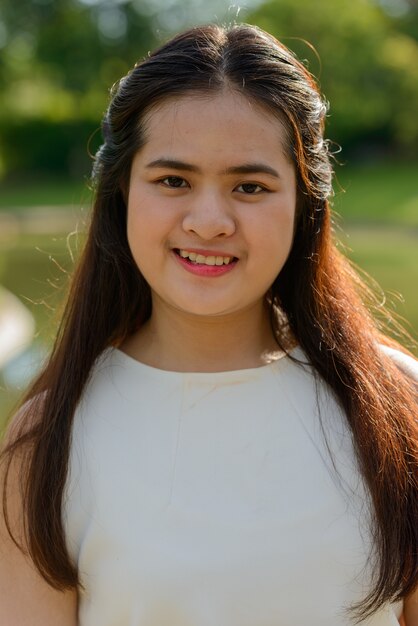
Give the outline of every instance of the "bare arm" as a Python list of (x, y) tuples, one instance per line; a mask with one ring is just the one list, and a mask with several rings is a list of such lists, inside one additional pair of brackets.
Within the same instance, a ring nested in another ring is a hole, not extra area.
[[(2, 505), (3, 483), (3, 471), (0, 472), (0, 624), (8, 625), (31, 626), (77, 626), (77, 592), (59, 592), (53, 589), (39, 574), (28, 557), (24, 556), (11, 540), (5, 524)], [(18, 536), (22, 518), (17, 489), (17, 469), (11, 474), (8, 492), (10, 502), (9, 519), (12, 529)]]
[(405, 626), (418, 626), (418, 589), (405, 599), (404, 603), (403, 618)]

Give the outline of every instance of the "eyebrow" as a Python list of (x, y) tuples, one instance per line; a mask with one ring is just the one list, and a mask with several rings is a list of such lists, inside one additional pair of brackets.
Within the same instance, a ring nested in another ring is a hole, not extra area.
[[(259, 162), (252, 163), (247, 163), (227, 168), (220, 173), (225, 175), (248, 174), (253, 174), (262, 173), (267, 174), (276, 178), (280, 178), (279, 172), (270, 166)], [(150, 162), (146, 166), (146, 168), (167, 168), (198, 173), (201, 173), (201, 169), (194, 165), (176, 159), (166, 158), (160, 158)]]

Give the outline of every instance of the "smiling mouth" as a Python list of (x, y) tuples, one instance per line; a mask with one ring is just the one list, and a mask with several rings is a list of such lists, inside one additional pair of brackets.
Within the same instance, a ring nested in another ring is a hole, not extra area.
[(239, 260), (233, 256), (206, 256), (185, 250), (181, 249), (174, 249), (175, 253), (182, 258), (187, 260), (194, 265), (201, 265), (216, 266), (229, 265)]

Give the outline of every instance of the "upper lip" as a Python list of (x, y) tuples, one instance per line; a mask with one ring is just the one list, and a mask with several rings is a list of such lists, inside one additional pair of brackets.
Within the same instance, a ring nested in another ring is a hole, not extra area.
[(174, 250), (183, 250), (187, 252), (192, 252), (206, 257), (211, 256), (218, 257), (224, 257), (237, 258), (236, 255), (229, 252), (215, 250), (199, 249), (187, 247), (178, 247)]

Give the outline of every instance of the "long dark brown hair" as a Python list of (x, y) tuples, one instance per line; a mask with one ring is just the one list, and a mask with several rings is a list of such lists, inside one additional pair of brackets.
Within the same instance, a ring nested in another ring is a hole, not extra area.
[[(45, 579), (57, 589), (75, 588), (79, 583), (77, 571), (67, 552), (62, 523), (62, 501), (66, 481), (73, 416), (95, 361), (105, 348), (118, 345), (151, 316), (150, 290), (133, 259), (127, 242), (125, 198), (132, 160), (145, 141), (143, 123), (145, 114), (163, 100), (196, 93), (218, 93), (226, 87), (244, 95), (283, 120), (288, 134), (288, 152), (297, 173), (297, 219), (293, 246), (287, 261), (268, 294), (272, 329), (279, 345), (283, 345), (283, 313), (291, 331), (319, 375), (331, 387), (344, 410), (352, 435), (360, 469), (369, 490), (374, 512), (372, 531), (376, 565), (372, 590), (360, 604), (352, 608), (356, 618), (364, 618), (386, 603), (407, 596), (417, 585), (418, 502), (416, 405), (411, 383), (378, 346), (386, 341), (362, 300), (362, 282), (333, 242), (329, 203), (332, 175), (328, 145), (324, 138), (324, 121), (327, 108), (310, 73), (285, 46), (263, 31), (245, 24), (226, 28), (210, 25), (183, 32), (142, 61), (115, 87), (103, 124), (104, 143), (96, 156), (94, 169), (95, 201), (88, 238), (73, 280), (63, 319), (49, 361), (25, 397), (14, 432), (3, 453), (8, 465), (18, 451), (26, 460), (21, 473), (25, 536), (30, 556)], [(3, 503), (7, 513), (7, 487)]]

